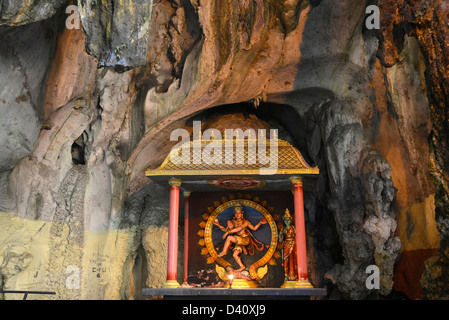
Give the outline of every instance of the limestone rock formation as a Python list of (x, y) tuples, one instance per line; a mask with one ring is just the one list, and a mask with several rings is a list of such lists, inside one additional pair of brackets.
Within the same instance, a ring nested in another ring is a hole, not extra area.
[(103, 67), (110, 66), (120, 66), (124, 68), (139, 66), (145, 64), (147, 57), (147, 51), (150, 41), (150, 25), (153, 6), (153, 2), (145, 0), (131, 1), (106, 1), (88, 0), (79, 2), (79, 11), (84, 31), (86, 35), (86, 47), (88, 53), (97, 58), (99, 65)]
[(425, 83), (428, 89), (427, 93), (429, 104), (432, 127), (429, 137), (431, 153), (429, 162), (432, 178), (436, 187), (435, 196), (436, 205), (435, 210), (435, 217), (441, 237), (440, 249), (436, 256), (426, 262), (426, 269), (422, 282), (425, 295), (429, 298), (439, 298), (448, 297), (447, 286), (441, 286), (444, 276), (437, 271), (449, 262), (447, 253), (448, 197), (449, 192), (447, 172), (449, 163), (447, 151), (448, 141), (447, 133), (448, 117), (447, 107), (448, 101), (448, 87), (447, 80), (449, 73), (447, 66), (449, 56), (448, 39), (449, 7), (447, 3), (438, 1), (379, 1), (382, 10), (382, 19), (389, 27), (381, 30), (379, 37), (380, 41), (379, 56), (383, 65), (390, 67), (398, 63), (398, 57), (404, 45), (404, 37), (409, 34), (417, 39), (425, 59)]
[(0, 11), (0, 25), (15, 26), (20, 26), (47, 19), (55, 15), (57, 11), (67, 4), (67, 0), (34, 1), (18, 1), (2, 0)]
[[(180, 127), (191, 131), (191, 120), (199, 117), (207, 128), (219, 126), (212, 116), (218, 106), (241, 121), (240, 113), (250, 114), (252, 120), (281, 129), (280, 133), (301, 151), (309, 163), (321, 169), (314, 192), (305, 195), (309, 269), (312, 284), (328, 288), (328, 298), (358, 299), (388, 297), (400, 291), (410, 298), (447, 298), (448, 278), (443, 271), (448, 262), (448, 112), (448, 3), (428, 0), (379, 0), (381, 30), (370, 30), (365, 27), (366, 7), (376, 1), (340, 0), (284, 0), (162, 0), (116, 1), (79, 0), (76, 4), (65, 1), (0, 1), (0, 137), (0, 286), (6, 290), (34, 289), (56, 291), (55, 299), (140, 299), (142, 287), (159, 287), (165, 282), (168, 215), (168, 190), (143, 176), (146, 168), (159, 166), (176, 142), (168, 141), (171, 131)], [(374, 291), (365, 285), (369, 265), (377, 265), (380, 270), (380, 288)], [(77, 5), (82, 28), (67, 29), (67, 5)], [(399, 266), (419, 256), (419, 265), (408, 271)], [(21, 298), (5, 294), (4, 299)]]

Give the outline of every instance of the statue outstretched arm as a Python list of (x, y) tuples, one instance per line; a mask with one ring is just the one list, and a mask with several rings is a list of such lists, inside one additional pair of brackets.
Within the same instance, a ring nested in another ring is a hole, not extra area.
[(220, 224), (218, 220), (219, 219), (215, 219), (213, 223), (214, 223), (214, 225), (218, 226), (220, 229), (221, 230), (225, 232), (227, 229)]
[(257, 226), (252, 226), (251, 223), (248, 222), (248, 228), (254, 231), (258, 230), (261, 225), (264, 224), (268, 223), (268, 221), (264, 218), (257, 224), (255, 225)]

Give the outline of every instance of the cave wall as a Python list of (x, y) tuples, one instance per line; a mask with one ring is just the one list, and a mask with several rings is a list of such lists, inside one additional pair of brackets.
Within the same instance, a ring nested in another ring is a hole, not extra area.
[[(77, 2), (83, 29), (65, 29), (67, 1), (50, 1), (44, 9), (41, 3), (3, 2), (0, 13), (0, 36), (5, 44), (0, 47), (0, 111), (0, 137), (0, 282), (4, 289), (56, 290), (58, 299), (141, 299), (140, 288), (161, 286), (165, 280), (168, 207), (168, 190), (150, 182), (143, 174), (146, 168), (160, 164), (175, 143), (166, 143), (172, 129), (188, 127), (187, 117), (215, 106), (247, 102), (256, 108), (288, 106), (299, 119), (297, 123), (278, 118), (322, 171), (314, 197), (306, 204), (309, 215), (308, 242), (313, 248), (308, 259), (325, 270), (313, 280), (328, 287), (332, 298), (362, 299), (389, 295), (394, 290), (412, 298), (441, 298), (446, 296), (447, 281), (442, 269), (447, 263), (447, 111), (447, 41), (448, 5), (440, 1), (377, 1), (381, 11), (381, 31), (364, 28), (365, 7), (373, 1), (243, 1), (180, 0), (127, 2), (86, 0)], [(366, 266), (373, 264), (381, 267), (381, 289), (372, 291), (365, 288)], [(326, 232), (336, 235), (341, 249), (335, 256), (321, 250)], [(73, 287), (73, 265), (79, 270), (80, 286)], [(182, 270), (182, 243), (178, 270)]]
[[(417, 248), (437, 248), (438, 252), (430, 258), (425, 261), (425, 267), (419, 266), (424, 272), (420, 282), (425, 298), (432, 299), (447, 298), (448, 294), (447, 287), (447, 277), (440, 271), (448, 264), (447, 226), (448, 204), (447, 171), (447, 109), (448, 95), (447, 78), (449, 74), (447, 69), (448, 49), (447, 43), (448, 35), (449, 6), (446, 2), (436, 1), (390, 1), (378, 1), (381, 13), (381, 20), (386, 27), (381, 29), (379, 33), (380, 43), (378, 53), (379, 61), (384, 67), (393, 69), (402, 63), (403, 49), (407, 47), (409, 37), (413, 37), (420, 49), (423, 59), (422, 76), (429, 107), (429, 117), (430, 121), (428, 141), (430, 156), (428, 169), (434, 189), (434, 210), (430, 213), (425, 215), (433, 230), (435, 223), (439, 239), (434, 239), (431, 244), (419, 244)], [(419, 259), (423, 261), (435, 250), (432, 250)]]

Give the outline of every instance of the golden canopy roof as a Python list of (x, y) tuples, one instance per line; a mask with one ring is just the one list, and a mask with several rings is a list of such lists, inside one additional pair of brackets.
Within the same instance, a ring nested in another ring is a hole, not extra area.
[[(318, 167), (312, 167), (308, 165), (299, 151), (286, 141), (278, 139), (266, 139), (266, 150), (261, 153), (267, 157), (262, 162), (257, 150), (257, 141), (249, 139), (231, 140), (196, 140), (192, 141), (173, 149), (158, 169), (147, 169), (146, 176), (150, 177), (165, 176), (173, 176), (224, 175), (258, 175), (267, 170), (265, 174), (280, 175), (316, 175), (320, 173)], [(217, 158), (213, 161), (206, 159), (201, 155), (208, 154), (215, 155), (215, 151), (211, 152), (215, 147), (218, 151)], [(275, 164), (275, 169), (271, 170), (273, 163), (271, 160), (271, 155), (275, 156), (276, 149), (269, 146), (277, 144), (277, 164)], [(189, 157), (184, 158), (185, 161), (178, 161), (183, 153), (184, 149)], [(228, 151), (232, 156), (232, 161), (230, 161)], [(214, 161), (218, 159), (222, 161)]]

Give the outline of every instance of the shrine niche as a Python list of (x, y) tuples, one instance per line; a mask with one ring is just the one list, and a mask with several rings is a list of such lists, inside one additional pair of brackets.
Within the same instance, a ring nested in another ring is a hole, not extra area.
[[(229, 287), (227, 268), (231, 267), (236, 273), (239, 267), (233, 256), (232, 246), (227, 255), (216, 258), (222, 249), (225, 242), (222, 238), (224, 232), (212, 222), (217, 216), (221, 225), (226, 226), (228, 220), (233, 217), (233, 210), (237, 204), (242, 206), (244, 215), (254, 227), (265, 217), (267, 224), (262, 224), (257, 231), (250, 231), (256, 239), (255, 244), (244, 253), (239, 254), (245, 267), (242, 273), (243, 277), (253, 281), (249, 284), (234, 279), (233, 288), (250, 286), (267, 287), (279, 287), (283, 284), (284, 278), (282, 266), (282, 260), (281, 245), (277, 239), (282, 226), (282, 213), (284, 205), (290, 208), (294, 206), (291, 192), (279, 191), (271, 191), (243, 190), (239, 192), (223, 192), (217, 191), (192, 193), (189, 197), (189, 224), (188, 231), (189, 235), (187, 243), (189, 253), (187, 283), (192, 286), (199, 287)], [(209, 242), (209, 250), (205, 242)]]
[[(170, 206), (167, 281), (164, 288), (248, 288), (314, 288), (308, 280), (305, 236), (303, 186), (313, 189), (314, 177), (319, 174), (319, 170), (308, 165), (298, 150), (287, 142), (272, 136), (264, 141), (264, 145), (277, 148), (266, 153), (266, 158), (276, 156), (276, 168), (271, 168), (271, 164), (260, 162), (260, 152), (256, 153), (249, 148), (256, 143), (250, 137), (243, 139), (231, 137), (224, 140), (194, 140), (175, 147), (159, 168), (147, 170), (147, 176), (155, 182), (169, 183), (170, 189)], [(184, 264), (182, 285), (178, 282), (177, 267), (179, 216), (179, 202), (181, 189), (184, 195)], [(284, 226), (286, 211), (293, 213), (289, 217), (290, 224)], [(288, 259), (288, 271), (284, 266), (284, 250)], [(279, 232), (285, 230), (280, 243)], [(228, 158), (234, 159), (235, 163), (229, 163)], [(210, 162), (211, 157), (218, 161)], [(221, 151), (221, 146), (226, 153)]]
[[(273, 217), (266, 206), (267, 202), (265, 200), (260, 203), (260, 198), (256, 196), (253, 200), (249, 194), (244, 198), (235, 199), (235, 195), (230, 195), (229, 198), (223, 197), (222, 204), (218, 205), (210, 214), (206, 213), (202, 216), (204, 220), (199, 225), (201, 229), (196, 233), (201, 237), (197, 242), (199, 246), (202, 246), (201, 253), (205, 258), (206, 265), (215, 264), (215, 269), (219, 275), (221, 280), (228, 281), (227, 275), (223, 275), (223, 270), (232, 270), (236, 272), (241, 272), (247, 269), (247, 274), (243, 273), (245, 280), (249, 280), (249, 282), (240, 284), (244, 287), (256, 287), (261, 286), (256, 282), (263, 279), (268, 270), (267, 264), (276, 265), (275, 258), (281, 256), (278, 250), (278, 226), (276, 222), (280, 216)], [(222, 238), (230, 229), (237, 227), (230, 221), (238, 221), (235, 216), (236, 210), (240, 210), (242, 213), (241, 221), (248, 221), (249, 226), (243, 230), (246, 233), (244, 237), (236, 236), (239, 240), (233, 243), (226, 249), (226, 238)]]

